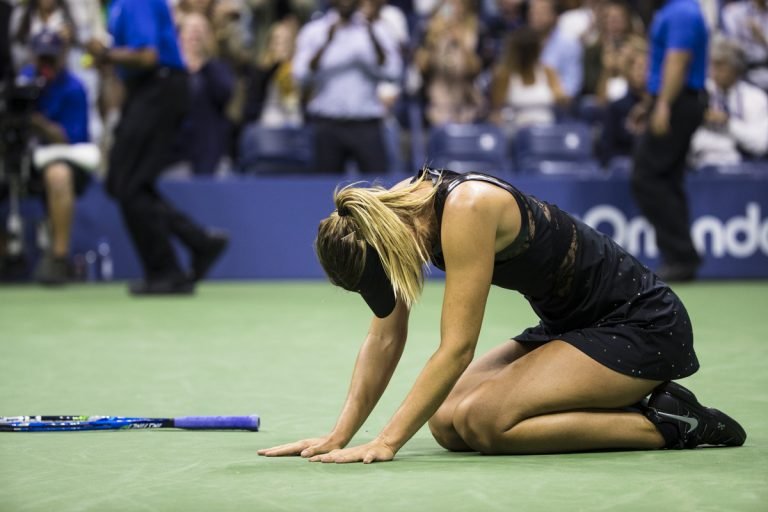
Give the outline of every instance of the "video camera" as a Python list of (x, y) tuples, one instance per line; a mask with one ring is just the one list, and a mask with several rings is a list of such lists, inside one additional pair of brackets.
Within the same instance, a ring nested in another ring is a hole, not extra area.
[(46, 82), (40, 76), (30, 80), (19, 80), (9, 83), (5, 83), (0, 86), (0, 152), (4, 155), (0, 175), (0, 180), (8, 182), (11, 175), (21, 176), (22, 182), (28, 178), (29, 167), (28, 163), (29, 147), (31, 131), (30, 126), (30, 116), (36, 111), (36, 101), (39, 97)]

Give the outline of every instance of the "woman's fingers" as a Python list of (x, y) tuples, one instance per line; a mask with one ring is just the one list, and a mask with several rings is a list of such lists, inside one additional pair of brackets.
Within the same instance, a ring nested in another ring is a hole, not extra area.
[(278, 456), (294, 456), (299, 455), (305, 458), (327, 453), (333, 449), (338, 448), (338, 444), (332, 443), (325, 438), (313, 438), (259, 450), (256, 452), (260, 455), (271, 457)]
[(256, 451), (259, 455), (268, 456), (277, 456), (298, 455), (302, 450), (306, 448), (306, 444), (303, 442), (296, 442)]

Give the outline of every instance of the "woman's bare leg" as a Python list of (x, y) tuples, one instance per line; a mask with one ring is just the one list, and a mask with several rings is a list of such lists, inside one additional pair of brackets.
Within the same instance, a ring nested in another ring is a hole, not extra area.
[(456, 431), (453, 422), (456, 408), (461, 401), (480, 384), (484, 382), (516, 360), (528, 353), (530, 349), (514, 340), (508, 340), (503, 344), (496, 347), (472, 363), (460, 378), (449, 395), (439, 409), (429, 421), (429, 426), (433, 436), (440, 445), (451, 451), (473, 451), (473, 449), (465, 443)]
[(664, 440), (654, 425), (640, 413), (626, 412), (619, 409), (636, 403), (652, 391), (660, 382), (626, 376), (604, 366), (564, 341), (553, 341), (519, 358), (474, 387), (455, 407), (453, 423), (458, 435), (468, 447), (487, 454), (564, 452), (614, 448), (649, 449), (664, 447)]

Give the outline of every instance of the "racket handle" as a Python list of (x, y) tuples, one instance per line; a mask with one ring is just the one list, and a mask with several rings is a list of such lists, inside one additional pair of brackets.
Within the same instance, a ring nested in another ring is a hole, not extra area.
[(174, 426), (178, 428), (189, 429), (232, 429), (258, 431), (260, 424), (260, 418), (255, 414), (250, 416), (196, 416), (180, 417), (174, 418)]

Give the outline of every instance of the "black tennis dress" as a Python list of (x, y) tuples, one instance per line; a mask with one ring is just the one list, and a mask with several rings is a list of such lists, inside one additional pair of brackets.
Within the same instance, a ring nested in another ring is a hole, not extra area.
[[(564, 340), (605, 366), (626, 375), (662, 381), (684, 378), (696, 372), (700, 366), (694, 351), (691, 321), (682, 302), (656, 275), (608, 237), (552, 205), (525, 194), (503, 180), (480, 173), (459, 174), (448, 170), (423, 169), (419, 174), (426, 173), (438, 188), (435, 200), (435, 210), (440, 228), (446, 198), (456, 186), (467, 181), (483, 181), (507, 190), (517, 201), (521, 214), (521, 231), (514, 242), (496, 254), (492, 284), (522, 293), (541, 320), (538, 326), (529, 328), (513, 339), (525, 344), (542, 344), (556, 339)], [(446, 270), (439, 237), (433, 248), (432, 262), (437, 267)]]

